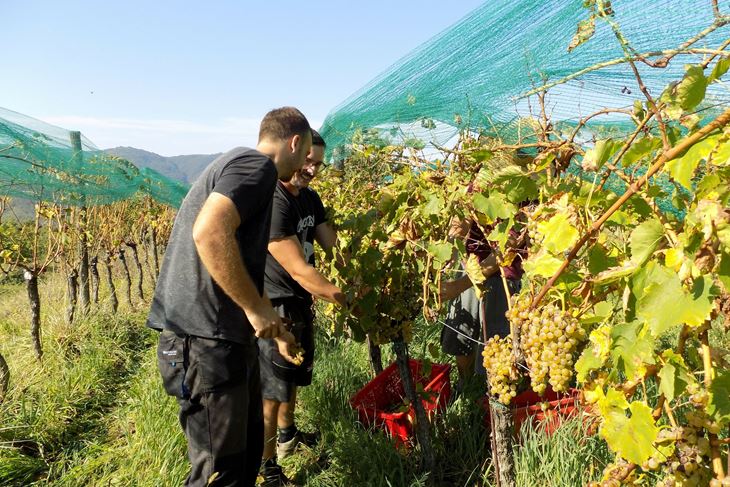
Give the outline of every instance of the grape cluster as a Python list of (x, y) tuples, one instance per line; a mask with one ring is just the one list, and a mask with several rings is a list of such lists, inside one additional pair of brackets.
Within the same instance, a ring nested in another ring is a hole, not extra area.
[[(656, 485), (662, 487), (711, 485), (712, 470), (709, 465), (710, 442), (696, 426), (683, 426), (682, 427), (668, 428), (660, 431), (656, 440), (658, 444), (673, 442), (675, 447), (673, 452), (669, 457), (662, 455), (659, 451), (642, 465), (643, 471), (656, 470), (663, 466), (663, 472), (668, 475)], [(718, 486), (726, 484), (719, 483)]]
[(378, 346), (388, 344), (400, 338), (407, 343), (411, 341), (413, 332), (413, 320), (397, 321), (383, 316), (379, 325), (373, 330), (368, 333), (369, 338), (373, 344)]
[(518, 372), (513, 364), (512, 349), (512, 344), (509, 337), (500, 338), (499, 336), (494, 336), (486, 342), (483, 352), (483, 363), (487, 373), (490, 391), (502, 404), (507, 405), (517, 393), (517, 382), (519, 378)]
[(537, 309), (530, 308), (530, 299), (528, 295), (514, 297), (512, 307), (507, 316), (510, 321), (520, 332), (520, 344), (525, 356), (533, 390), (539, 394), (543, 394), (549, 384), (555, 392), (566, 391), (572, 378), (574, 358), (579, 345), (586, 340), (587, 333), (577, 319), (554, 304), (549, 304)]

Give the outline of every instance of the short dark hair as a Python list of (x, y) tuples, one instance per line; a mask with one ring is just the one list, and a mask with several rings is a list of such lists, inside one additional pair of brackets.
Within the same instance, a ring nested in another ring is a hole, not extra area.
[(259, 133), (259, 141), (266, 139), (273, 139), (286, 140), (295, 135), (303, 136), (311, 130), (309, 123), (305, 116), (297, 108), (291, 107), (281, 107), (268, 112), (261, 121)]
[(320, 146), (322, 147), (326, 147), (326, 145), (325, 141), (318, 131), (314, 129), (311, 130), (312, 134), (312, 145)]

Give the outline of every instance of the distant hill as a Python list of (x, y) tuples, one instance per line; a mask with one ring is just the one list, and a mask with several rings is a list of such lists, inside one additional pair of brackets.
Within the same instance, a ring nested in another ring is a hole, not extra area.
[(221, 154), (206, 154), (184, 155), (166, 157), (155, 153), (132, 147), (114, 147), (116, 148), (106, 149), (105, 152), (124, 158), (139, 167), (146, 167), (154, 170), (168, 177), (188, 184), (192, 183), (208, 164)]

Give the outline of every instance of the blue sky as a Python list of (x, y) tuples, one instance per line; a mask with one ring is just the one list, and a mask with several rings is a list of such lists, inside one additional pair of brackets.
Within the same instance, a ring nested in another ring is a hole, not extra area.
[(80, 130), (101, 149), (125, 144), (167, 155), (220, 152), (237, 145), (255, 145), (259, 119), (271, 108), (288, 104), (301, 108), (316, 127), (323, 121), (328, 111), (408, 52), (463, 17), (482, 2), (478, 0), (447, 2), (440, 0), (418, 0), (349, 2), (323, 1), (298, 2), (288, 1), (107, 1), (3, 0), (0, 41), (6, 47), (0, 77), (0, 106), (73, 130)]

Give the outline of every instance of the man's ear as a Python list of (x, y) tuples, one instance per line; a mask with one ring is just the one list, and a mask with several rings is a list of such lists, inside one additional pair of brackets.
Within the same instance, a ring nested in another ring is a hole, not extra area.
[(293, 154), (296, 154), (298, 150), (299, 145), (300, 145), (302, 140), (300, 135), (298, 134), (294, 134), (290, 140), (290, 149)]

